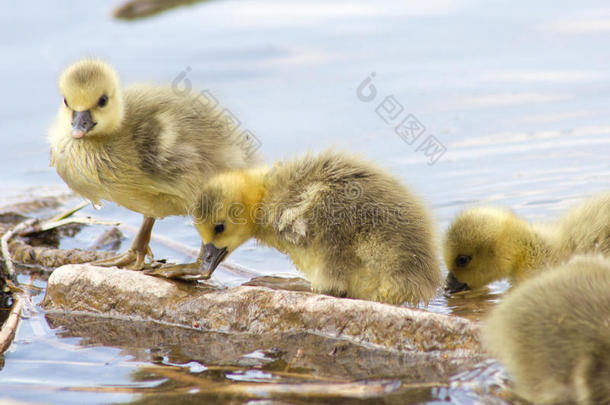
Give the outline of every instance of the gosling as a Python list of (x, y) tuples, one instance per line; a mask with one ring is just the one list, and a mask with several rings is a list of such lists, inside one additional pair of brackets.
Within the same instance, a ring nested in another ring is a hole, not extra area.
[(473, 208), (460, 214), (448, 229), (444, 242), (444, 259), (449, 272), (447, 280), (447, 291), (454, 292), (469, 288), (476, 289), (506, 277), (514, 285), (534, 274), (539, 269), (563, 263), (576, 254), (598, 253), (606, 255), (610, 253), (610, 192), (590, 199), (570, 211), (555, 223), (529, 223), (507, 210), (490, 207)]
[(102, 199), (112, 202), (144, 215), (143, 223), (129, 250), (123, 255), (93, 263), (108, 266), (124, 266), (132, 264), (132, 268), (142, 268), (146, 255), (153, 257), (148, 245), (155, 219), (173, 215), (188, 215), (188, 209), (197, 198), (205, 180), (217, 172), (224, 170), (246, 168), (258, 160), (252, 143), (240, 134), (232, 133), (228, 125), (212, 107), (205, 104), (194, 91), (183, 94), (173, 88), (148, 85), (135, 85), (122, 89), (116, 71), (103, 61), (84, 59), (68, 67), (59, 77), (59, 89), (63, 97), (62, 104), (48, 135), (51, 151), (51, 164), (72, 190), (95, 204), (101, 204)]
[(194, 223), (205, 245), (202, 267), (208, 278), (220, 262), (239, 246), (252, 237), (289, 255), (296, 267), (305, 273), (315, 291), (332, 295), (399, 304), (406, 303), (416, 305), (421, 301), (427, 304), (442, 283), (442, 277), (435, 253), (433, 226), (426, 208), (412, 193), (391, 176), (372, 164), (359, 158), (328, 151), (317, 156), (311, 155), (277, 164), (270, 168), (231, 171), (216, 176), (203, 188), (202, 199), (194, 211)]
[(483, 342), (488, 351), (504, 364), (514, 380), (515, 393), (535, 404), (573, 403), (594, 405), (601, 404), (610, 404), (610, 263), (607, 258), (579, 256), (564, 265), (547, 271), (517, 287), (491, 312), (484, 327)]

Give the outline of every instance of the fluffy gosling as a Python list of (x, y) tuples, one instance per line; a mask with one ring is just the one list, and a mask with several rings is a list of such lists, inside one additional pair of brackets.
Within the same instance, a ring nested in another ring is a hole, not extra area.
[(206, 179), (222, 170), (246, 168), (258, 160), (247, 139), (232, 132), (216, 111), (205, 105), (194, 91), (188, 94), (180, 94), (168, 86), (135, 85), (121, 89), (116, 71), (103, 61), (84, 59), (68, 67), (59, 77), (59, 89), (64, 99), (47, 137), (51, 147), (51, 164), (72, 190), (98, 205), (103, 200), (111, 201), (144, 215), (143, 224), (129, 251), (125, 254), (112, 259), (94, 262), (99, 265), (142, 267), (147, 253), (152, 257), (149, 247), (150, 236), (155, 219), (173, 215), (187, 215), (192, 202), (197, 198)]
[(585, 404), (589, 405), (610, 404), (610, 263), (605, 257), (576, 257), (567, 264), (547, 271), (525, 282), (509, 293), (501, 303), (490, 313), (484, 328), (484, 343), (487, 349), (503, 363), (514, 379), (515, 393), (535, 404)]
[(556, 222), (552, 223), (529, 223), (507, 210), (490, 207), (473, 208), (458, 215), (447, 231), (444, 241), (444, 259), (449, 272), (447, 280), (447, 291), (454, 292), (468, 288), (477, 289), (499, 279), (508, 278), (513, 285), (529, 277), (539, 269), (564, 262), (576, 254), (598, 253), (610, 254), (610, 194), (606, 193), (595, 197), (574, 208)]
[(405, 302), (416, 305), (433, 297), (443, 280), (435, 253), (433, 226), (426, 208), (412, 193), (391, 176), (372, 164), (359, 158), (331, 152), (326, 152), (316, 156), (311, 155), (277, 164), (271, 168), (233, 171), (217, 175), (204, 187), (202, 201), (194, 210), (195, 225), (202, 239), (206, 243), (202, 266), (208, 277), (222, 260), (239, 246), (252, 237), (289, 255), (296, 267), (305, 273), (315, 291), (335, 295), (398, 304)]

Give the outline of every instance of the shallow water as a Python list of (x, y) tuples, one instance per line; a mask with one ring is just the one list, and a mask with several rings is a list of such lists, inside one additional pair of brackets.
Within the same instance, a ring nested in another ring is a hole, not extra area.
[[(54, 80), (66, 64), (81, 56), (98, 56), (113, 62), (125, 83), (136, 81), (170, 82), (186, 69), (195, 88), (208, 89), (262, 142), (262, 151), (269, 161), (331, 146), (362, 153), (391, 170), (429, 203), (437, 220), (440, 236), (456, 212), (474, 203), (506, 205), (530, 220), (550, 220), (573, 204), (607, 187), (610, 176), (610, 120), (607, 112), (609, 88), (610, 8), (603, 2), (495, 2), (491, 9), (484, 1), (429, 1), (424, 4), (390, 2), (231, 1), (205, 2), (132, 23), (112, 20), (108, 4), (55, 1), (5, 4), (0, 19), (0, 47), (3, 96), (0, 100), (0, 136), (4, 145), (0, 162), (0, 205), (40, 194), (68, 191), (50, 167), (44, 133), (61, 101)], [(28, 401), (74, 403), (124, 402), (142, 399), (141, 394), (165, 392), (177, 402), (200, 392), (203, 382), (275, 380), (277, 373), (230, 364), (238, 369), (203, 370), (215, 365), (195, 363), (182, 355), (157, 357), (147, 349), (117, 342), (94, 342), (52, 327), (40, 311), (23, 322), (0, 372), (0, 395)], [(484, 364), (471, 375), (459, 376), (448, 386), (384, 399), (390, 403), (426, 401), (468, 403), (484, 398), (502, 403), (505, 399), (484, 397), (503, 375), (495, 364)], [(507, 284), (494, 283), (488, 292), (435, 299), (428, 309), (478, 319), (490, 305), (499, 300)], [(278, 253), (250, 242), (232, 255), (232, 260), (265, 274), (296, 275), (291, 262)], [(154, 232), (197, 249), (198, 237), (185, 218), (170, 218), (157, 222)], [(411, 113), (427, 130), (411, 144), (406, 143), (392, 128)], [(104, 219), (118, 219), (137, 228), (141, 217), (108, 203), (100, 211), (87, 208), (87, 213)], [(93, 227), (64, 242), (65, 246), (89, 247), (102, 230)], [(371, 102), (357, 96), (357, 88), (372, 73), (376, 96)], [(186, 255), (153, 241), (155, 255), (177, 261), (187, 260)], [(393, 100), (405, 109), (388, 124), (377, 114)], [(155, 365), (176, 365), (178, 375), (202, 377), (197, 382), (146, 368)], [(423, 150), (431, 134), (446, 150), (443, 155), (426, 156)], [(218, 281), (232, 286), (247, 280), (220, 271), (214, 274)], [(44, 289), (45, 279), (34, 279), (33, 284)], [(248, 400), (229, 395), (218, 400)], [(21, 281), (26, 284), (32, 277), (23, 275)], [(313, 398), (310, 403), (331, 401)], [(289, 401), (306, 401), (302, 396)]]

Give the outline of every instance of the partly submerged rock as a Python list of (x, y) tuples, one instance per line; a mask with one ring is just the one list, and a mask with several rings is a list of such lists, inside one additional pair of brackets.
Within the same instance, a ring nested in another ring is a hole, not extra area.
[[(79, 336), (87, 336), (94, 340), (105, 339), (119, 335), (118, 341), (146, 340), (142, 345), (157, 344), (166, 336), (168, 342), (180, 342), (181, 350), (192, 355), (203, 350), (199, 357), (226, 358), (242, 345), (245, 352), (278, 346), (283, 351), (302, 349), (303, 366), (329, 372), (332, 364), (360, 364), (363, 369), (356, 373), (365, 377), (369, 372), (378, 375), (394, 374), (389, 370), (412, 375), (412, 381), (428, 381), (441, 379), (471, 366), (481, 359), (478, 326), (467, 320), (410, 308), (359, 300), (338, 298), (306, 292), (249, 286), (221, 289), (211, 284), (183, 282), (151, 277), (135, 271), (79, 265), (67, 265), (55, 270), (50, 277), (43, 305), (54, 322)], [(96, 314), (97, 322), (79, 322)], [(142, 328), (159, 332), (142, 333)], [(115, 319), (103, 321), (99, 316)]]

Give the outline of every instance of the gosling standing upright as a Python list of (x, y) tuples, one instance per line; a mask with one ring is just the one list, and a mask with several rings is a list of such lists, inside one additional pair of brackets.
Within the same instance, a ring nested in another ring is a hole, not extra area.
[(534, 274), (539, 269), (564, 262), (574, 255), (591, 253), (610, 254), (610, 192), (590, 199), (570, 211), (555, 223), (529, 223), (507, 210), (491, 207), (480, 207), (471, 209), (459, 214), (448, 230), (444, 240), (444, 259), (449, 272), (447, 289), (451, 291), (458, 291), (465, 288), (478, 288), (497, 280), (507, 277), (514, 284)]
[(610, 263), (606, 257), (576, 257), (567, 264), (547, 271), (521, 284), (507, 295), (503, 301), (490, 313), (485, 325), (483, 339), (486, 348), (504, 364), (514, 379), (516, 393), (535, 404), (564, 404), (610, 405)]
[(314, 290), (329, 294), (398, 304), (406, 302), (416, 305), (433, 297), (442, 282), (442, 275), (437, 262), (432, 221), (426, 208), (411, 192), (390, 175), (367, 161), (337, 153), (326, 152), (316, 156), (308, 155), (302, 158), (276, 164), (270, 169), (255, 169), (227, 172), (214, 177), (203, 189), (203, 199), (196, 212), (195, 224), (206, 246), (202, 265), (209, 275), (225, 257), (248, 239), (252, 237), (289, 255), (298, 269), (302, 270), (310, 280)]
[(142, 268), (146, 254), (151, 254), (148, 244), (155, 219), (171, 215), (186, 215), (190, 206), (207, 178), (221, 170), (246, 168), (258, 160), (250, 143), (240, 134), (232, 133), (218, 113), (199, 100), (195, 92), (181, 95), (171, 88), (146, 85), (133, 85), (122, 90), (116, 72), (107, 64), (98, 60), (82, 60), (67, 68), (58, 80), (63, 101), (48, 137), (51, 147), (51, 164), (72, 190), (96, 204), (108, 200), (144, 215), (143, 224), (129, 251), (123, 255), (95, 264), (121, 266), (133, 264), (133, 268)]

